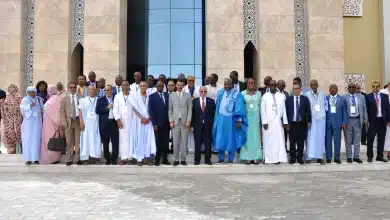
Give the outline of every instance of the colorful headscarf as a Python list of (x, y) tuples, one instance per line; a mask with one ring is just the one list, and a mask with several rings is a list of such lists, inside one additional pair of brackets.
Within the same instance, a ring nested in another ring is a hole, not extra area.
[(28, 86), (26, 90), (27, 96), (29, 92), (35, 92), (36, 94), (37, 90), (34, 86), (29, 86), (29, 88)]

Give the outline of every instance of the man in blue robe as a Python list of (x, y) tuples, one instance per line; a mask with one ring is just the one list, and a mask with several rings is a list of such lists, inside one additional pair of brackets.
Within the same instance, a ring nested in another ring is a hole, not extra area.
[(246, 140), (247, 119), (245, 113), (244, 101), (243, 97), (240, 93), (239, 90), (233, 89), (233, 84), (231, 79), (227, 78), (224, 82), (224, 89), (221, 89), (218, 93), (216, 103), (216, 110), (213, 128), (213, 144), (218, 151), (219, 157), (218, 164), (224, 163), (225, 151), (227, 151), (229, 156), (228, 163), (233, 163), (236, 151), (245, 144)]
[(23, 154), (23, 158), (27, 165), (32, 165), (30, 163), (39, 164), (40, 154), (41, 141), (42, 133), (42, 127), (43, 99), (37, 96), (37, 91), (35, 87), (31, 86), (26, 89), (27, 96), (22, 99), (20, 106), (20, 110), (23, 117), (22, 128), (22, 140)]

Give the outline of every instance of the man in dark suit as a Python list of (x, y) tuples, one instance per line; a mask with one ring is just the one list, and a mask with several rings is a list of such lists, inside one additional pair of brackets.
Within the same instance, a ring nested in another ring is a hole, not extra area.
[(266, 76), (264, 79), (263, 84), (264, 82), (264, 87), (260, 87), (258, 90), (260, 91), (262, 96), (267, 92), (269, 92), (270, 89), (269, 84), (272, 79), (272, 77), (270, 76)]
[(366, 95), (366, 100), (367, 110), (368, 116), (369, 126), (367, 134), (367, 152), (368, 162), (372, 162), (373, 156), (373, 143), (376, 135), (377, 137), (377, 152), (376, 161), (388, 162), (388, 160), (383, 156), (384, 144), (386, 133), (386, 126), (390, 126), (390, 118), (389, 97), (385, 94), (379, 93), (380, 87), (380, 83), (375, 81), (372, 85), (373, 91), (372, 93)]
[(113, 88), (113, 94), (114, 96), (120, 92), (122, 92), (122, 90), (121, 86), (123, 81), (123, 77), (121, 75), (117, 75), (115, 78), (115, 86)]
[(231, 78), (233, 83), (234, 89), (238, 89), (240, 92), (246, 90), (247, 88), (247, 87), (246, 83), (243, 82), (238, 80), (238, 72), (236, 71), (232, 71), (230, 74), (230, 78)]
[(306, 138), (305, 132), (311, 125), (311, 111), (309, 99), (305, 96), (301, 95), (301, 86), (297, 84), (293, 84), (293, 91), (294, 95), (287, 97), (285, 102), (286, 104), (287, 116), (290, 130), (289, 134), (290, 148), (290, 164), (294, 164), (297, 159), (299, 163), (303, 165), (304, 161), (303, 157), (304, 145)]
[[(367, 143), (366, 144), (367, 138), (367, 129), (365, 124), (363, 124), (361, 130), (362, 128), (361, 133), (361, 145), (366, 145)], [(366, 97), (367, 94), (361, 91), (361, 86), (358, 84), (356, 84), (356, 92), (357, 94), (361, 94), (364, 97)]]
[(155, 160), (155, 165), (159, 167), (161, 156), (163, 165), (171, 165), (167, 158), (169, 143), (169, 125), (168, 110), (169, 96), (167, 92), (163, 92), (165, 87), (164, 81), (160, 80), (156, 83), (157, 92), (153, 93), (149, 96), (148, 108), (150, 117), (153, 124), (155, 133), (156, 139), (157, 150)]
[[(96, 108), (96, 112), (99, 116), (99, 129), (101, 137), (103, 144), (104, 156), (106, 160), (106, 166), (111, 164), (116, 165), (119, 151), (119, 132), (117, 123), (115, 120), (113, 112), (114, 99), (113, 94), (113, 88), (110, 84), (105, 87), (105, 97), (99, 97), (97, 101)], [(109, 149), (109, 145), (110, 139), (112, 144), (112, 155), (110, 155)]]
[(206, 97), (207, 93), (207, 88), (204, 86), (199, 89), (200, 97), (193, 100), (192, 115), (192, 127), (194, 128), (195, 148), (195, 152), (194, 165), (199, 165), (201, 158), (201, 148), (203, 142), (205, 146), (205, 164), (212, 165), (211, 158), (211, 149), (212, 131), (216, 107), (215, 102), (213, 99)]

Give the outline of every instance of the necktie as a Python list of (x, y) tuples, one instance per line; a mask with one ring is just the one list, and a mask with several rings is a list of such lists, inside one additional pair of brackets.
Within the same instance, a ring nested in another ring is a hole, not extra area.
[(352, 105), (355, 106), (356, 106), (356, 102), (355, 97), (356, 96), (352, 95)]
[(201, 106), (202, 112), (204, 112), (205, 108), (205, 100), (206, 99), (202, 98), (202, 108)]
[(72, 103), (71, 101), (72, 107), (72, 119), (75, 120), (76, 120), (76, 105), (74, 99), (74, 95), (72, 95)]
[(297, 122), (301, 120), (300, 113), (299, 98), (300, 97), (296, 97), (296, 120)]
[(165, 105), (165, 103), (162, 93), (160, 93), (160, 97), (164, 105)]
[(377, 117), (379, 114), (379, 102), (378, 95), (379, 94), (375, 93), (375, 97), (377, 110)]

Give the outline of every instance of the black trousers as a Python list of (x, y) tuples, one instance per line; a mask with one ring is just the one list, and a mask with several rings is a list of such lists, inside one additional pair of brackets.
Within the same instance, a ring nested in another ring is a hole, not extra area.
[(294, 161), (303, 159), (303, 156), (304, 146), (306, 134), (305, 132), (306, 126), (304, 122), (293, 122), (290, 124), (289, 137), (290, 147), (289, 151), (290, 155), (290, 161)]
[(208, 129), (205, 129), (204, 125), (202, 122), (200, 129), (201, 131), (194, 130), (194, 134), (200, 133), (201, 136), (200, 137), (195, 135), (195, 152), (194, 161), (196, 162), (200, 162), (201, 158), (201, 153), (202, 143), (204, 143), (205, 147), (205, 163), (206, 163), (210, 162), (211, 156), (211, 131), (208, 131)]
[(367, 141), (367, 132), (365, 124), (363, 124), (361, 132), (361, 143), (366, 143)]
[[(100, 131), (101, 138), (103, 143), (103, 147), (104, 155), (105, 159), (110, 162), (112, 161), (116, 161), (118, 157), (119, 149), (119, 132), (118, 128), (117, 123), (114, 119), (109, 119), (109, 121), (106, 127), (103, 131)], [(112, 153), (110, 156), (109, 148), (109, 144), (111, 140), (112, 146)]]
[(162, 156), (163, 163), (168, 161), (167, 156), (169, 148), (169, 138), (170, 140), (169, 133), (169, 124), (163, 124), (165, 125), (158, 126), (157, 132), (156, 130), (155, 132), (155, 136), (157, 148), (156, 156), (155, 159), (157, 163), (159, 163)]
[(376, 117), (376, 120), (370, 124), (367, 134), (367, 155), (368, 159), (372, 159), (374, 155), (373, 152), (373, 143), (376, 135), (377, 137), (377, 159), (383, 159), (383, 154), (385, 137), (386, 133), (386, 125), (382, 117)]

